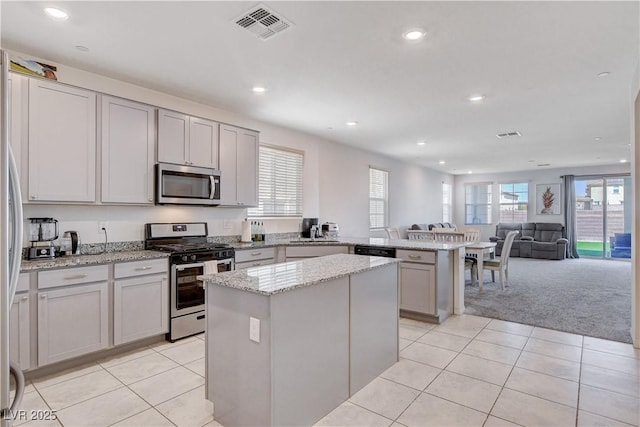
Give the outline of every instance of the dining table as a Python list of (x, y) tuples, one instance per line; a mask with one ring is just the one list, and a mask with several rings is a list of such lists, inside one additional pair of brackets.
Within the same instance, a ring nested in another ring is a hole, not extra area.
[(482, 291), (483, 289), (483, 279), (484, 261), (485, 257), (494, 258), (495, 254), (496, 242), (475, 242), (465, 246), (466, 253), (473, 256), (477, 259), (478, 278), (479, 286), (479, 290)]

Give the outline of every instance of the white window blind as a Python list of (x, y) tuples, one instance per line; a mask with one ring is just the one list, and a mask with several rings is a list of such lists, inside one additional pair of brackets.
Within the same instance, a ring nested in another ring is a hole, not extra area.
[(248, 209), (248, 215), (252, 217), (302, 217), (303, 173), (303, 153), (271, 146), (260, 145), (259, 150), (258, 194), (258, 207)]
[(445, 183), (443, 181), (442, 186), (443, 198), (442, 205), (443, 209), (442, 216), (442, 222), (452, 222), (452, 199), (451, 184)]
[(383, 228), (387, 226), (388, 198), (388, 172), (378, 169), (370, 168), (370, 229)]
[(465, 224), (491, 224), (492, 187), (491, 183), (477, 183), (473, 184), (465, 184)]

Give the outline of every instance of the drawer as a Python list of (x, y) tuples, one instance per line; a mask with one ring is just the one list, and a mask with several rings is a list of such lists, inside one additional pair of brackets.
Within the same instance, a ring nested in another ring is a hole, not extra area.
[(67, 268), (56, 270), (38, 272), (38, 289), (42, 289), (84, 283), (103, 281), (108, 280), (108, 265), (97, 265), (99, 266), (81, 267)]
[(155, 259), (140, 261), (118, 263), (114, 264), (114, 278), (117, 279), (125, 277), (130, 277), (153, 274), (164, 273), (168, 273), (168, 260), (164, 258), (162, 259)]
[(27, 291), (29, 290), (30, 280), (30, 273), (20, 273), (19, 275), (18, 282), (16, 290), (16, 292)]
[(235, 269), (237, 270), (241, 270), (253, 267), (255, 267), (274, 264), (274, 262), (273, 258), (269, 258), (271, 259), (257, 260), (244, 262), (235, 264)]
[(398, 249), (396, 252), (396, 258), (402, 259), (404, 261), (419, 263), (435, 264), (436, 260), (436, 253), (432, 251), (428, 251), (408, 250)]
[(272, 248), (268, 248), (237, 250), (235, 252), (235, 260), (236, 264), (251, 261), (258, 260), (273, 259), (275, 256), (275, 248), (271, 247)]
[(349, 250), (348, 246), (315, 245), (317, 246), (292, 246), (286, 247), (286, 258), (299, 258), (316, 257), (334, 254), (347, 254)]

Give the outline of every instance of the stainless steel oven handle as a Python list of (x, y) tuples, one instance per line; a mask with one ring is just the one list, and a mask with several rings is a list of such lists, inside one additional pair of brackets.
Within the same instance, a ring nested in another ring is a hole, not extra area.
[(182, 271), (189, 268), (200, 267), (202, 267), (204, 270), (204, 263), (193, 263), (195, 264), (178, 265), (174, 265), (174, 267), (176, 270), (177, 271)]
[(216, 187), (214, 175), (210, 175), (209, 177), (210, 181), (210, 192), (209, 199), (214, 199)]

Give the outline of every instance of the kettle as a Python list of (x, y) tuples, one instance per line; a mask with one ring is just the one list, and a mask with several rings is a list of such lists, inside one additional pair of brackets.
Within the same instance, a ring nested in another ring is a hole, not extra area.
[(79, 237), (77, 231), (65, 231), (61, 239), (60, 248), (60, 253), (64, 255), (80, 255), (80, 242)]

